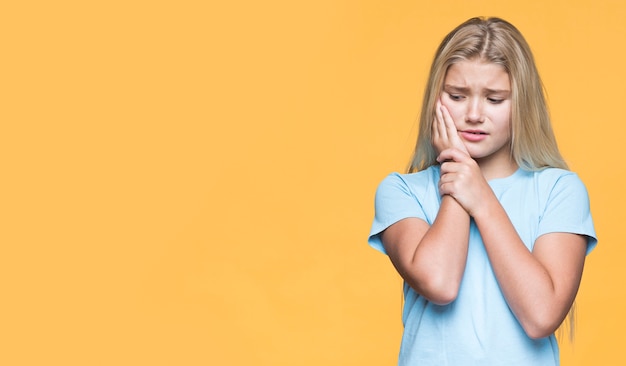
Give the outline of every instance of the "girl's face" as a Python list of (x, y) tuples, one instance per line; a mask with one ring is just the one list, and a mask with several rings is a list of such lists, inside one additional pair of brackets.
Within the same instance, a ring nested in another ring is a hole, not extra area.
[(450, 66), (445, 77), (441, 99), (442, 104), (448, 109), (455, 123), (457, 130), (469, 153), (480, 165), (487, 163), (491, 164), (500, 162), (510, 164), (511, 89), (509, 75), (502, 66), (477, 59), (469, 61), (461, 61)]

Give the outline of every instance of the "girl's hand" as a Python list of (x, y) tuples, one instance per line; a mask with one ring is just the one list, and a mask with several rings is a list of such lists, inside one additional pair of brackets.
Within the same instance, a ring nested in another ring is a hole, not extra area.
[(480, 168), (475, 160), (470, 157), (467, 153), (455, 148), (450, 148), (441, 152), (437, 160), (441, 163), (441, 168), (439, 186), (439, 191), (441, 195), (450, 195), (467, 211), (470, 216), (475, 216), (476, 212), (493, 196), (493, 191), (485, 179)]
[(459, 135), (453, 120), (447, 108), (442, 104), (440, 100), (437, 100), (436, 109), (436, 117), (432, 125), (432, 143), (438, 154), (449, 148), (455, 148), (469, 155), (467, 149), (459, 136)]

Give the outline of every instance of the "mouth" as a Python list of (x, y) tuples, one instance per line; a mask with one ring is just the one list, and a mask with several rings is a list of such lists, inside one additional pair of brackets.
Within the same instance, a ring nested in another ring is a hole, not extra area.
[(489, 134), (485, 132), (480, 130), (464, 130), (460, 132), (461, 137), (465, 140), (465, 141), (473, 143), (477, 143), (482, 141), (486, 139), (488, 135)]
[(462, 133), (476, 135), (487, 135), (487, 133), (483, 131), (477, 130), (463, 130)]

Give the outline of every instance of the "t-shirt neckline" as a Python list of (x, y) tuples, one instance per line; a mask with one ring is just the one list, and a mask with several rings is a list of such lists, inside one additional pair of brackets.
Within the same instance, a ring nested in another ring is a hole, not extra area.
[(493, 187), (501, 186), (505, 186), (516, 180), (519, 177), (524, 174), (524, 170), (520, 167), (518, 167), (515, 172), (508, 176), (500, 178), (495, 178), (488, 181), (488, 184)]

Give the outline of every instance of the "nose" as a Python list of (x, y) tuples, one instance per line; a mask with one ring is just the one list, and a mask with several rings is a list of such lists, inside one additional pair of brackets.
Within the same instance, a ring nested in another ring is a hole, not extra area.
[(467, 106), (466, 119), (467, 122), (480, 123), (484, 121), (482, 101), (477, 98), (474, 98), (469, 101)]

